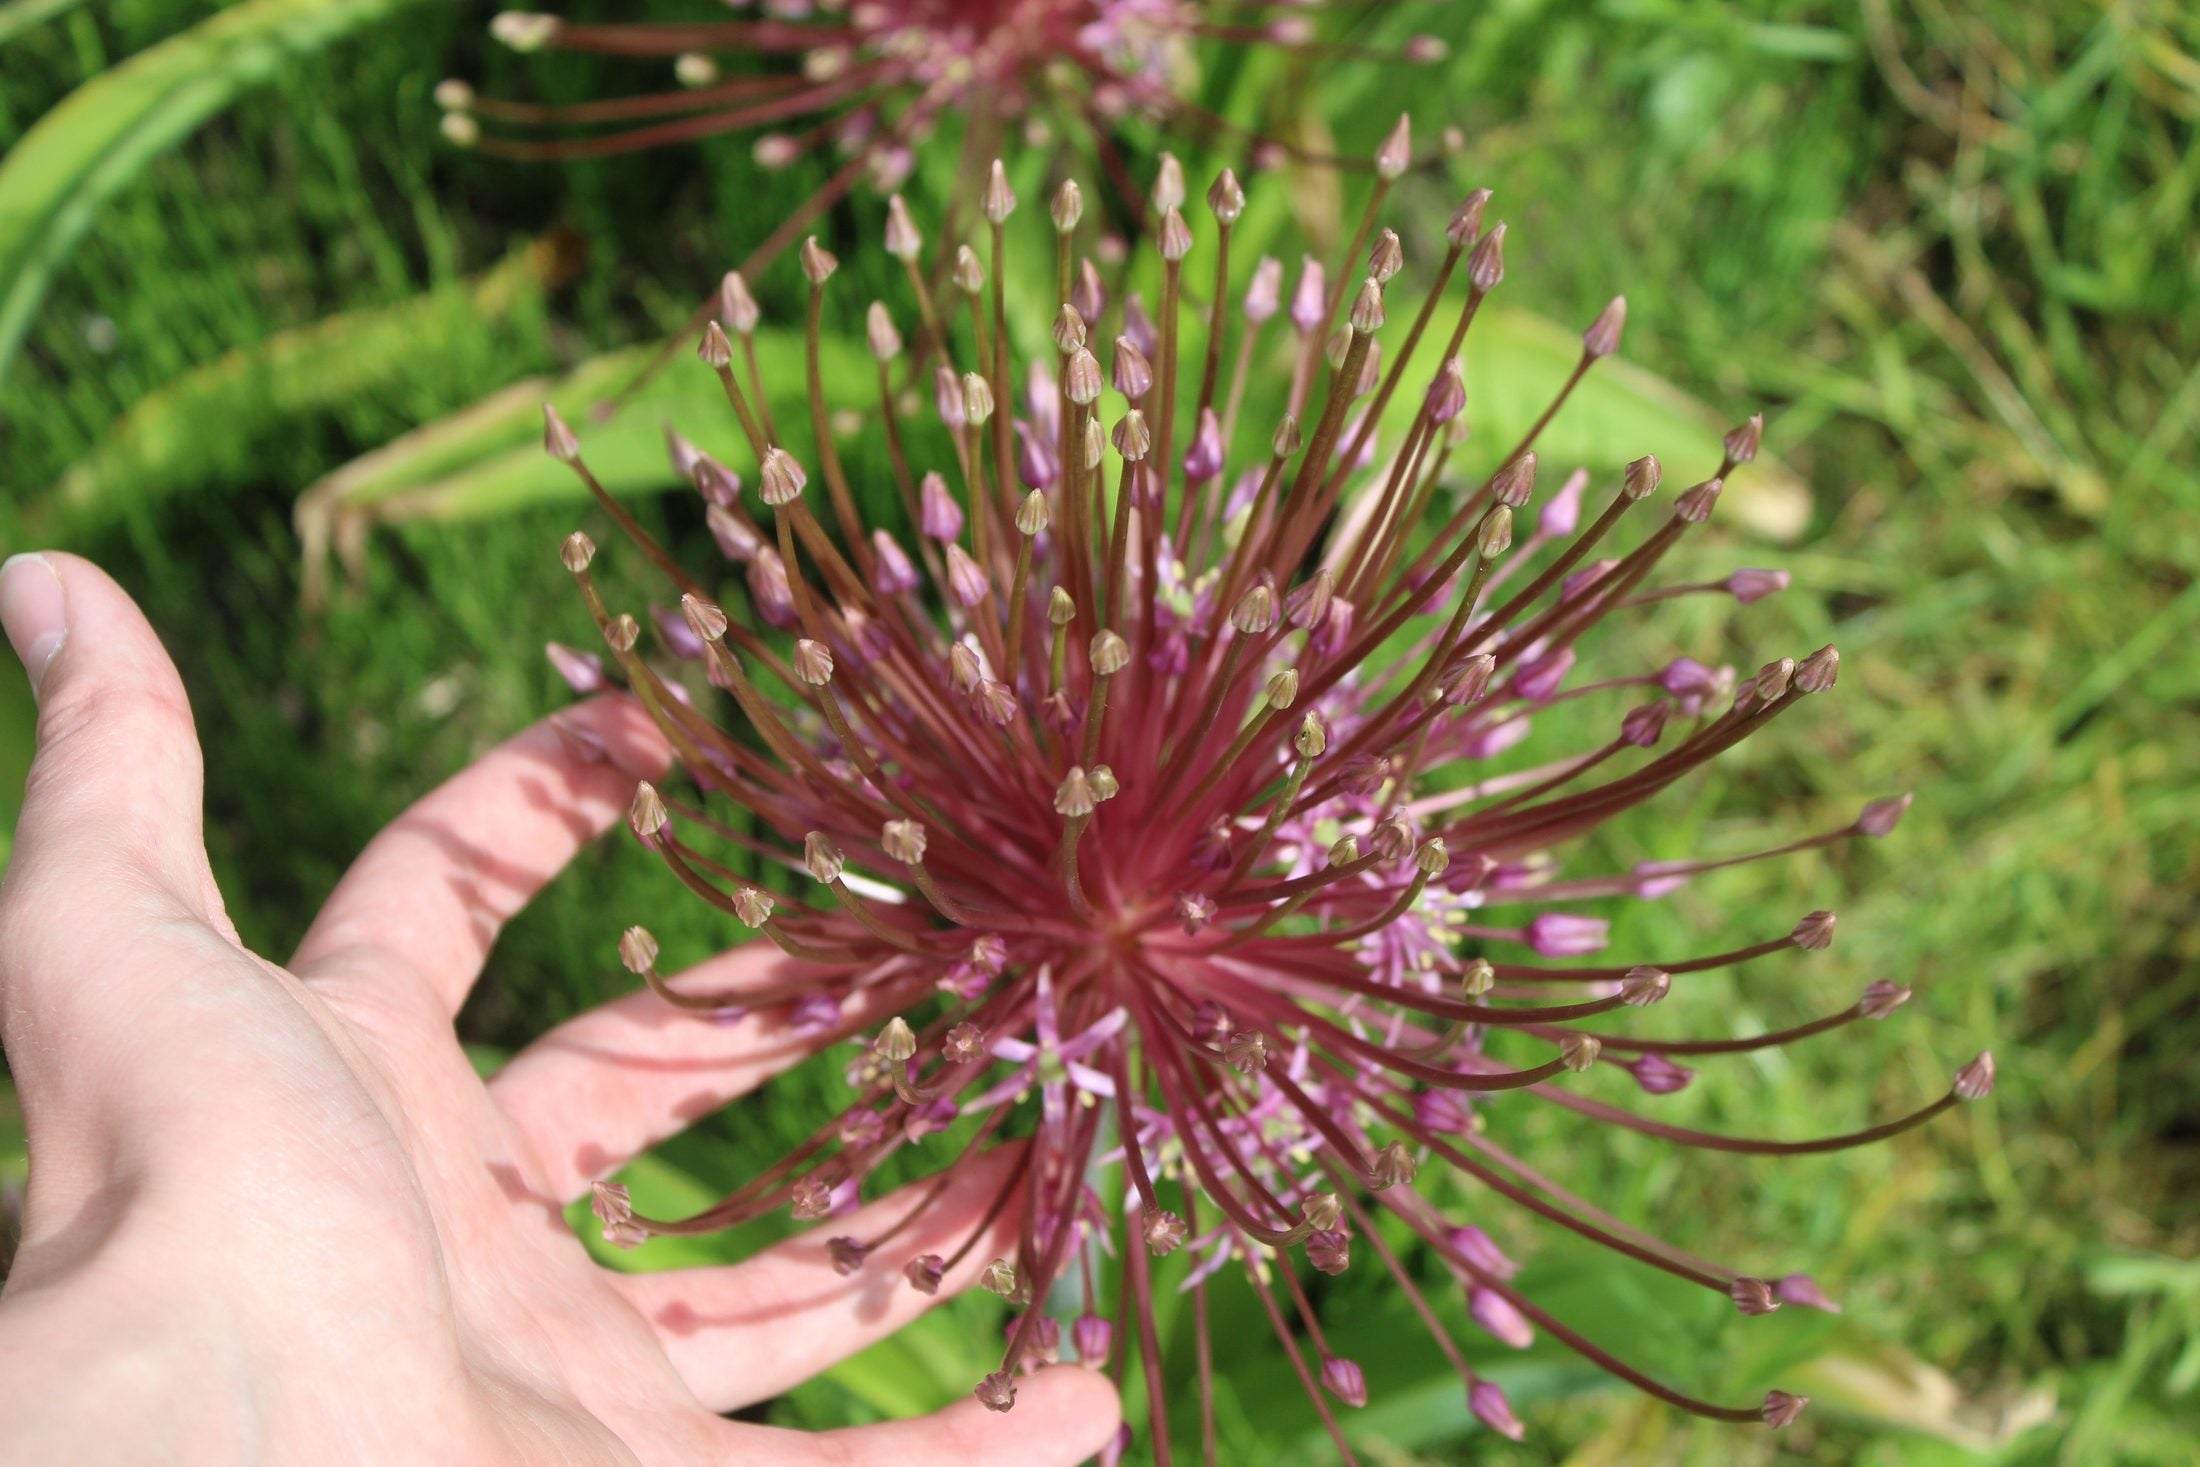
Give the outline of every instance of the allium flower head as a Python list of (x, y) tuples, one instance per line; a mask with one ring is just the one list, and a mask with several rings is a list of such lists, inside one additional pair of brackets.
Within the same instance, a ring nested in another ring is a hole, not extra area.
[[(863, 180), (890, 191), (909, 174), (915, 150), (946, 118), (957, 117), (986, 136), (1031, 135), (1064, 123), (1102, 139), (1132, 116), (1212, 137), (1237, 135), (1263, 156), (1313, 156), (1295, 145), (1245, 132), (1191, 98), (1202, 43), (1277, 50), (1317, 62), (1354, 57), (1389, 64), (1433, 62), (1446, 51), (1439, 38), (1422, 34), (1388, 49), (1332, 38), (1347, 26), (1324, 13), (1374, 9), (1362, 0), (1293, 0), (1289, 4), (1248, 6), (1229, 0), (727, 0), (736, 16), (693, 22), (584, 23), (547, 12), (507, 10), (490, 23), (492, 38), (517, 52), (588, 52), (669, 66), (666, 89), (560, 107), (482, 97), (465, 81), (447, 80), (436, 89), (446, 137), (456, 144), (523, 159), (573, 159), (621, 154), (735, 132), (753, 133), (756, 159), (775, 169), (812, 154), (841, 160), (819, 203), (801, 209), (784, 243), (823, 207)], [(789, 68), (727, 75), (724, 63), (752, 56), (787, 57)], [(1184, 204), (1181, 174), (1163, 179), (1156, 213)], [(1398, 149), (1372, 160), (1376, 169), (1393, 166)]]
[[(982, 229), (989, 285), (953, 307), (925, 294), (870, 310), (928, 334), (946, 387), (917, 415), (881, 355), (875, 405), (901, 513), (872, 524), (836, 447), (818, 356), (830, 270), (809, 269), (809, 457), (798, 458), (715, 336), (703, 343), (752, 458), (740, 477), (676, 446), (742, 572), (686, 569), (599, 488), (581, 445), (552, 413), (546, 440), (668, 586), (687, 634), (652, 653), (594, 582), (595, 543), (576, 532), (562, 553), (609, 651), (584, 677), (622, 679), (659, 722), (694, 789), (680, 798), (643, 785), (629, 827), (683, 885), (802, 964), (779, 988), (709, 995), (666, 984), (646, 932), (628, 932), (621, 957), (669, 1001), (707, 1015), (730, 1003), (871, 1017), (853, 1105), (777, 1166), (694, 1218), (646, 1218), (608, 1189), (597, 1211), (619, 1240), (718, 1229), (775, 1209), (821, 1218), (849, 1208), (896, 1152), (952, 1172), (993, 1142), (1022, 1137), (992, 1211), (1017, 1210), (1021, 1243), (982, 1278), (1016, 1313), (998, 1369), (973, 1386), (987, 1407), (1012, 1409), (1017, 1375), (1069, 1339), (1082, 1360), (1140, 1358), (1163, 1423), (1151, 1259), (1183, 1253), (1192, 1291), (1229, 1272), (1251, 1290), (1326, 1425), (1383, 1383), (1329, 1346), (1305, 1273), (1377, 1268), (1407, 1293), (1485, 1424), (1520, 1432), (1500, 1389), (1472, 1369), (1375, 1221), (1386, 1213), (1441, 1263), (1475, 1327), (1516, 1349), (1545, 1334), (1666, 1401), (1721, 1420), (1789, 1423), (1801, 1396), (1735, 1406), (1690, 1397), (1592, 1342), (1515, 1286), (1516, 1263), (1488, 1231), (1500, 1201), (1725, 1297), (1744, 1315), (1832, 1303), (1781, 1260), (1713, 1261), (1618, 1222), (1500, 1141), (1520, 1107), (1541, 1105), (1687, 1147), (1772, 1156), (1834, 1150), (1911, 1128), (1992, 1084), (1983, 1057), (1922, 1110), (1853, 1134), (1801, 1141), (1717, 1135), (1655, 1118), (1694, 1061), (1779, 1046), (1894, 1011), (1908, 991), (1884, 980), (1824, 1018), (1742, 1039), (1650, 1037), (1662, 999), (1704, 971), (1758, 964), (1783, 982), (1834, 938), (1833, 914), (1745, 914), (1706, 952), (1605, 953), (1611, 929), (1579, 903), (1654, 899), (1707, 870), (1892, 831), (1903, 800), (1771, 850), (1608, 872), (1570, 870), (1584, 839), (1829, 689), (1839, 668), (1831, 647), (1738, 673), (1682, 659), (1640, 666), (1614, 653), (1612, 624), (1656, 615), (1662, 562), (1711, 517), (1725, 480), (1757, 446), (1754, 419), (1694, 486), (1672, 494), (1647, 458), (1610, 483), (1549, 486), (1531, 433), (1464, 477), (1457, 357), (1504, 264), (1479, 191), (1428, 250), (1375, 230), (1374, 201), (1344, 256), (1308, 269), (1299, 309), (1276, 311), (1274, 271), (1224, 272), (1241, 194), (1232, 180), (1198, 229), (1180, 202), (1150, 239), (1160, 289), (1147, 347), (1061, 253), (1059, 318), (1011, 320), (999, 285), (1020, 214), (1002, 206)], [(974, 1248), (909, 1256), (902, 1222), (886, 1234), (836, 1239), (832, 1260), (931, 1292)], [(1618, 342), (1621, 311), (1600, 313), (1551, 412)], [(1562, 736), (1586, 707), (1610, 732), (1580, 744)]]

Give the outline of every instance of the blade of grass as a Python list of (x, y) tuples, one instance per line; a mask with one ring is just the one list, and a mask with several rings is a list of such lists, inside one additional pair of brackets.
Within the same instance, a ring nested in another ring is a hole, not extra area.
[(167, 151), (246, 90), (274, 77), (284, 65), (404, 9), (417, 0), (245, 0), (82, 84), (32, 128), (0, 163), (0, 381), (4, 379), (54, 274), (108, 199), (135, 179), (152, 159)]

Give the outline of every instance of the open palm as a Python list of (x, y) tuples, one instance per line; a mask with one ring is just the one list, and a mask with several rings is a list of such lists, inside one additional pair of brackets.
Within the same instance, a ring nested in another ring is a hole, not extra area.
[[(22, 1245), (0, 1301), (0, 1450), (8, 1460), (625, 1461), (1071, 1462), (1095, 1453), (1117, 1428), (1114, 1392), (1098, 1372), (1062, 1366), (1032, 1376), (1007, 1417), (967, 1400), (928, 1418), (812, 1435), (734, 1422), (718, 1414), (772, 1396), (902, 1324), (929, 1303), (890, 1264), (839, 1277), (820, 1236), (797, 1238), (739, 1264), (626, 1276), (597, 1267), (564, 1222), (564, 1206), (600, 1175), (810, 1051), (768, 1015), (711, 1024), (637, 993), (554, 1028), (484, 1085), (457, 1045), (451, 1023), (501, 925), (616, 815), (665, 751), (631, 702), (603, 697), (517, 736), (426, 797), (374, 840), (335, 891), (286, 968), (245, 950), (227, 921), (201, 844), (199, 750), (180, 680), (135, 606), (90, 564), (54, 554), (0, 572), (0, 610), (40, 698), (39, 747), (0, 904), (0, 1037), (22, 1092), (33, 1160)], [(979, 1166), (904, 1236), (909, 1254), (951, 1250), (990, 1202), (999, 1172)], [(748, 947), (706, 963), (691, 980), (715, 990), (788, 977), (778, 954)], [(980, 1246), (941, 1292), (967, 1284), (995, 1250)], [(898, 1216), (914, 1196), (871, 1203), (875, 1217)], [(1019, 1219), (994, 1224), (1004, 1248)]]

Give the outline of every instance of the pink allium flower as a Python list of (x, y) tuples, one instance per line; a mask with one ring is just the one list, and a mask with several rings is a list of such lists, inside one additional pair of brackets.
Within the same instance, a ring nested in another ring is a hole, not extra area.
[[(1406, 1293), (1492, 1430), (1520, 1433), (1502, 1393), (1467, 1364), (1377, 1218), (1431, 1251), (1482, 1330), (1515, 1347), (1544, 1335), (1669, 1402), (1716, 1419), (1787, 1424), (1804, 1403), (1780, 1391), (1751, 1406), (1695, 1399), (1602, 1348), (1516, 1286), (1514, 1260), (1458, 1206), (1468, 1187), (1759, 1312), (1827, 1302), (1807, 1277), (1705, 1259), (1615, 1221), (1505, 1149), (1503, 1119), (1535, 1104), (1690, 1147), (1774, 1157), (1831, 1150), (1903, 1132), (1992, 1085), (1984, 1056), (1928, 1106), (1853, 1134), (1793, 1142), (1709, 1133), (1640, 1111), (1687, 1080), (1680, 1060), (1757, 1051), (1892, 1013), (1908, 991), (1884, 980), (1826, 1017), (1742, 1039), (1639, 1037), (1627, 1020), (1702, 972), (1763, 962), (1788, 986), (1799, 956), (1831, 945), (1832, 913), (1766, 923), (1706, 952), (1597, 955), (1613, 934), (1581, 902), (1623, 903), (1718, 867), (1890, 832), (1902, 800), (1769, 851), (1601, 874), (1566, 870), (1582, 840), (1831, 687), (1839, 666), (1831, 647), (1739, 677), (1686, 658), (1630, 666), (1601, 632), (1660, 599), (1660, 562), (1710, 516), (1725, 478), (1756, 451), (1755, 425), (1736, 431), (1708, 478), (1660, 503), (1660, 465), (1646, 458), (1515, 546), (1514, 519), (1537, 495), (1535, 434), (1506, 449), (1487, 478), (1452, 477), (1467, 423), (1443, 392), (1402, 381), (1426, 332), (1439, 331), (1439, 385), (1502, 270), (1503, 225), (1482, 228), (1485, 193), (1468, 197), (1433, 260), (1407, 261), (1387, 234), (1359, 269), (1389, 177), (1383, 169), (1356, 241), (1279, 320), (1263, 268), (1250, 314), (1219, 265), (1241, 195), (1225, 175), (1207, 257), (1175, 202), (1152, 235), (1161, 290), (1149, 354), (1071, 268), (1041, 391), (1021, 393), (1003, 293), (915, 311), (955, 387), (918, 423), (888, 375), (901, 333), (872, 330), (900, 534), (864, 523), (814, 371), (808, 385), (815, 473), (782, 445), (715, 322), (701, 343), (754, 456), (757, 496), (712, 504), (739, 526), (751, 573), (691, 575), (597, 485), (578, 440), (552, 412), (545, 441), (674, 589), (709, 686), (684, 704), (666, 678), (695, 664), (643, 655), (641, 621), (606, 605), (591, 574), (596, 544), (576, 531), (563, 553), (622, 680), (679, 751), (695, 793), (679, 800), (642, 785), (628, 825), (685, 887), (808, 965), (780, 989), (701, 995), (665, 985), (647, 932), (630, 930), (621, 957), (668, 1001), (703, 1014), (778, 1007), (822, 1028), (856, 1012), (888, 1015), (851, 1076), (857, 1098), (782, 1163), (693, 1218), (647, 1219), (607, 1188), (597, 1211), (618, 1240), (719, 1229), (780, 1208), (809, 1219), (844, 1215), (897, 1151), (953, 1169), (997, 1139), (1025, 1135), (993, 1208), (1021, 1216), (1020, 1244), (982, 1279), (1015, 1312), (999, 1367), (976, 1386), (987, 1407), (1011, 1409), (1017, 1372), (1056, 1351), (1064, 1318), (1080, 1359), (1138, 1357), (1163, 1422), (1151, 1259), (1184, 1251), (1194, 1291), (1231, 1273), (1252, 1290), (1321, 1418), (1349, 1457), (1330, 1401), (1361, 1402), (1372, 1384), (1327, 1344), (1304, 1274), (1378, 1267)], [(947, 1255), (905, 1256), (904, 1220), (878, 1236), (841, 1236), (832, 1261), (933, 1293), (986, 1229)], [(1550, 743), (1556, 703), (1602, 708), (1610, 738), (1492, 761), (1502, 747)], [(1604, 312), (1558, 400), (1617, 343), (1619, 312)], [(1051, 437), (1056, 478), (1025, 489), (1018, 438)], [(1433, 278), (1419, 309), (1391, 309), (1388, 288), (1409, 263)], [(997, 282), (1014, 198), (996, 194), (985, 229)], [(1361, 468), (1396, 393), (1416, 411)], [(803, 248), (814, 305), (830, 289), (832, 256)], [(1099, 1167), (1123, 1173), (1123, 1224), (1094, 1185)], [(1250, 390), (1278, 348), (1296, 353), (1267, 394)], [(1529, 671), (1578, 663), (1581, 675), (1543, 687)]]

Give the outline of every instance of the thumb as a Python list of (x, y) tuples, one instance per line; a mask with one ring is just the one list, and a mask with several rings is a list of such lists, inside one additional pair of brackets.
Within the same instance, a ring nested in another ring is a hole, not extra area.
[(175, 668), (138, 608), (106, 574), (77, 557), (57, 553), (16, 555), (0, 566), (0, 624), (26, 671), (38, 704), (37, 740), (0, 901), (12, 945), (54, 932), (78, 947), (105, 931), (128, 932), (132, 915), (217, 920), (218, 901), (202, 847), (200, 755), (188, 702)]

